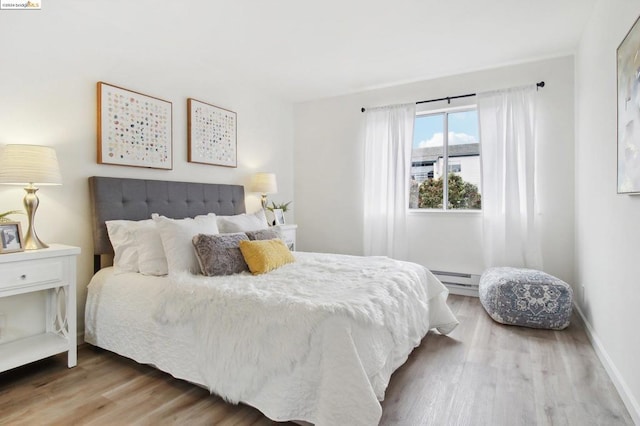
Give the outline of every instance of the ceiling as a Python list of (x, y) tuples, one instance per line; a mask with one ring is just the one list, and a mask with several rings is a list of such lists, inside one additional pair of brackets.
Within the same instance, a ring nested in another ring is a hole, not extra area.
[[(351, 93), (368, 89), (421, 80), (574, 53), (596, 0), (330, 0), (316, 1), (294, 0), (242, 0), (187, 2), (147, 0), (114, 0), (92, 4), (90, 10), (84, 1), (75, 2), (86, 13), (96, 14), (90, 26), (117, 25), (124, 38), (136, 28), (145, 28), (144, 34), (135, 33), (137, 42), (154, 46), (162, 45), (163, 56), (188, 61), (214, 76), (223, 74), (272, 92), (287, 100), (297, 102)], [(100, 22), (100, 16), (112, 16), (115, 6), (127, 11), (116, 19)]]
[(322, 1), (276, 0), (257, 2), (236, 1), (225, 10), (232, 18), (220, 20), (231, 36), (229, 41), (240, 54), (234, 58), (240, 69), (249, 70), (246, 77), (274, 89), (288, 99), (300, 101), (349, 93), (406, 82), (417, 81), (574, 52), (596, 0), (394, 0), (352, 1), (328, 0)]

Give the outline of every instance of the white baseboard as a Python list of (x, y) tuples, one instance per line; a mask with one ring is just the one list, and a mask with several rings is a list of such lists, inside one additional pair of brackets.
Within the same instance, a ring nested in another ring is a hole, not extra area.
[(605, 369), (612, 381), (635, 424), (640, 426), (640, 405), (633, 395), (630, 391), (624, 379), (612, 361), (595, 332), (578, 305), (574, 303), (574, 308), (578, 313), (585, 327), (586, 334)]
[(465, 287), (448, 284), (444, 284), (447, 288), (448, 289), (450, 294), (466, 296), (474, 297), (478, 298), (479, 296), (478, 289), (476, 288), (467, 288)]

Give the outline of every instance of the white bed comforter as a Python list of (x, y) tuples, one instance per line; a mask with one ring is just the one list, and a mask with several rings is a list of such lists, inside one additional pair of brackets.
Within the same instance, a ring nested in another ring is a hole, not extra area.
[(169, 277), (143, 277), (138, 274), (115, 275), (101, 271), (90, 284), (86, 313), (86, 341), (144, 363), (149, 363), (176, 376), (202, 385), (231, 402), (244, 402), (257, 408), (274, 420), (301, 420), (321, 425), (375, 425), (381, 417), (381, 403), (392, 372), (404, 362), (430, 328), (436, 328), (442, 333), (449, 333), (458, 323), (446, 304), (447, 290), (427, 269), (416, 264), (379, 257), (364, 257), (296, 252), (296, 262), (260, 276), (245, 274), (223, 277), (205, 277), (186, 274)]

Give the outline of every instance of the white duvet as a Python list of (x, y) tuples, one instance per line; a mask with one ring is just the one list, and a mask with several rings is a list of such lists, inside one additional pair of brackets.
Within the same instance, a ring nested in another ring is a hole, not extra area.
[(427, 269), (416, 264), (379, 257), (364, 257), (296, 252), (296, 262), (260, 276), (245, 274), (222, 277), (207, 277), (185, 274), (168, 277), (149, 277), (133, 274), (114, 275), (110, 268), (99, 272), (89, 286), (86, 313), (86, 341), (143, 363), (149, 363), (173, 375), (202, 385), (231, 402), (243, 402), (258, 408), (273, 420), (300, 420), (322, 425), (376, 425), (381, 417), (381, 402), (392, 372), (404, 362), (430, 328), (435, 328), (442, 333), (449, 333), (458, 323), (446, 304), (447, 290)]

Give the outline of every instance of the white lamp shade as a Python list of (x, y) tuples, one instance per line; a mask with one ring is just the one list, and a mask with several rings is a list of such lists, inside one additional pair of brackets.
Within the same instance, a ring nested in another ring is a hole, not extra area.
[(254, 192), (258, 192), (264, 194), (270, 194), (277, 193), (277, 186), (276, 175), (273, 173), (269, 173), (259, 172), (261, 173), (256, 173), (253, 177), (251, 185), (251, 190)]
[(10, 144), (0, 148), (0, 183), (22, 185), (28, 184), (47, 185), (57, 185), (62, 184), (62, 179), (56, 153), (53, 148), (46, 146), (15, 144)]

